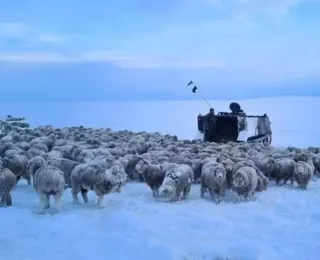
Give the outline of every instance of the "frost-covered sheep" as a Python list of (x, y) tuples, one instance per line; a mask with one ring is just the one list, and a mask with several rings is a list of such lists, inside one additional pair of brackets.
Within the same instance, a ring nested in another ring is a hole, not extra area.
[(207, 188), (209, 191), (212, 199), (216, 198), (216, 202), (220, 203), (221, 197), (221, 196), (225, 196), (225, 192), (227, 185), (226, 170), (222, 164), (221, 163), (217, 163), (212, 162), (210, 163), (204, 164), (202, 168), (201, 181), (201, 198), (204, 198), (204, 194)]
[(258, 182), (258, 176), (256, 171), (253, 167), (247, 166), (245, 166), (240, 168), (234, 173), (233, 177), (232, 186), (232, 190), (238, 194), (238, 196), (243, 195), (246, 200), (249, 196), (253, 196), (257, 188)]
[(153, 164), (146, 159), (142, 159), (136, 164), (135, 169), (143, 178), (147, 185), (149, 186), (152, 191), (154, 197), (158, 197), (159, 195), (159, 189), (163, 182), (165, 175), (166, 172), (172, 167), (176, 165), (171, 163), (161, 165), (157, 164)]
[(302, 161), (298, 161), (295, 165), (294, 172), (294, 179), (298, 185), (299, 188), (302, 189), (307, 189), (307, 187), (313, 175), (314, 171), (314, 167), (311, 163)]
[(261, 172), (258, 168), (252, 167), (255, 168), (258, 176), (258, 186), (257, 184), (256, 192), (266, 191), (268, 187), (269, 181), (269, 179), (264, 175), (262, 171)]
[(87, 194), (89, 190), (93, 190), (98, 197), (98, 205), (100, 208), (104, 208), (103, 201), (104, 195), (108, 194), (115, 191), (120, 191), (120, 187), (125, 181), (126, 175), (122, 168), (118, 166), (114, 166), (108, 169), (101, 168), (98, 165), (85, 163), (86, 164), (80, 164), (75, 167), (72, 172), (71, 175), (72, 190), (73, 202), (77, 204), (79, 203), (78, 197), (78, 193), (81, 192), (82, 197), (85, 203), (88, 203), (88, 198)]
[(320, 172), (320, 155), (318, 154), (314, 154), (312, 157), (312, 161), (315, 168), (314, 174), (319, 174)]
[(252, 159), (256, 167), (266, 175), (269, 173), (270, 169), (272, 169), (274, 164), (276, 164), (276, 160), (273, 158), (254, 158)]
[(84, 150), (79, 148), (75, 148), (72, 152), (72, 157), (71, 159), (80, 163), (87, 163), (93, 160), (95, 156), (94, 155), (92, 150)]
[(54, 141), (50, 138), (46, 136), (40, 136), (42, 137), (38, 137), (30, 141), (30, 145), (32, 146), (40, 143), (41, 144), (45, 144), (50, 152), (50, 150), (51, 150), (54, 144)]
[(35, 190), (39, 195), (40, 199), (40, 213), (43, 213), (43, 210), (50, 208), (50, 196), (54, 196), (56, 210), (60, 212), (60, 202), (64, 192), (65, 186), (64, 173), (58, 168), (54, 166), (46, 164), (37, 169), (33, 176), (33, 186)]
[(230, 159), (229, 158), (225, 160), (222, 163), (222, 164), (224, 167), (226, 171), (226, 178), (227, 184), (227, 188), (230, 189), (232, 185), (232, 176), (235, 163)]
[[(267, 167), (268, 177), (270, 179), (275, 179), (277, 185), (285, 185), (288, 181), (289, 179), (291, 183), (292, 186), (294, 182), (294, 174), (295, 164), (296, 164), (294, 160), (289, 158), (281, 158), (270, 162)], [(282, 184), (280, 184), (281, 179), (283, 181)]]
[(188, 196), (190, 192), (192, 183), (194, 180), (194, 175), (192, 169), (189, 165), (183, 164), (179, 164), (181, 165), (175, 165), (177, 166), (171, 168), (166, 172), (165, 177), (161, 186), (159, 189), (160, 194), (165, 196), (167, 200), (167, 202), (173, 202), (179, 200), (182, 191), (183, 193), (182, 199), (186, 199)]
[(167, 161), (171, 163), (181, 164), (185, 164), (191, 166), (192, 166), (192, 161), (189, 159), (182, 156), (176, 156), (178, 155), (169, 157)]
[[(258, 176), (258, 184), (256, 190), (256, 192), (259, 192), (267, 190), (269, 182), (269, 180), (268, 178), (259, 167), (258, 168), (256, 162), (252, 161), (247, 159), (239, 162), (234, 165), (233, 173), (240, 168), (244, 166), (246, 166), (251, 167), (255, 169)], [(265, 169), (269, 169), (269, 167), (270, 161), (272, 165), (273, 160), (274, 159), (270, 160), (263, 161), (266, 164), (257, 164), (260, 165), (266, 172), (267, 170)], [(258, 163), (262, 162), (260, 159)]]
[(111, 185), (110, 192), (115, 191), (119, 193), (120, 193), (122, 188), (125, 184), (127, 182), (128, 176), (126, 173), (122, 164), (112, 164), (112, 165), (110, 168), (106, 169), (105, 174), (110, 177), (111, 183)]
[(217, 162), (220, 163), (221, 163), (227, 159), (230, 159), (230, 156), (226, 153), (221, 153), (218, 155)]
[(296, 162), (300, 161), (307, 162), (309, 158), (309, 157), (308, 153), (304, 152), (298, 152), (294, 157), (294, 161)]
[(16, 177), (12, 172), (12, 171), (8, 169), (3, 167), (0, 164), (0, 199), (1, 197), (0, 203), (0, 207), (7, 207), (12, 206), (12, 202), (11, 191), (14, 187), (16, 183)]
[(12, 171), (15, 175), (17, 179), (16, 183), (18, 183), (21, 177), (23, 176), (27, 179), (28, 185), (31, 185), (31, 177), (27, 172), (28, 160), (26, 156), (18, 154), (12, 154), (7, 156), (2, 159), (2, 163), (3, 167), (7, 168)]
[(194, 174), (194, 183), (196, 184), (200, 183), (201, 176), (202, 172), (202, 169), (203, 163), (201, 159), (194, 159), (192, 162), (192, 167)]
[(45, 159), (41, 156), (36, 156), (32, 158), (28, 163), (26, 171), (28, 175), (33, 176), (38, 169), (46, 164), (46, 163)]
[(131, 156), (128, 159), (126, 170), (127, 173), (130, 179), (135, 180), (139, 180), (141, 175), (138, 173), (135, 167), (139, 162), (139, 161), (143, 159), (143, 157), (135, 155)]
[(64, 173), (65, 185), (66, 188), (70, 188), (71, 186), (71, 180), (70, 176), (72, 171), (79, 163), (75, 161), (64, 158), (51, 158), (46, 162), (50, 165), (52, 165), (58, 168)]

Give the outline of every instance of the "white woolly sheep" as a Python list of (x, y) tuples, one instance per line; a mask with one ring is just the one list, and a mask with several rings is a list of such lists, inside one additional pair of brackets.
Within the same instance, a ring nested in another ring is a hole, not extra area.
[(106, 195), (114, 191), (119, 191), (119, 187), (123, 184), (125, 173), (121, 167), (115, 166), (108, 169), (101, 168), (98, 165), (85, 163), (86, 164), (80, 164), (75, 167), (72, 172), (71, 175), (72, 190), (73, 202), (77, 204), (79, 203), (78, 197), (78, 193), (81, 192), (82, 197), (85, 203), (88, 203), (88, 199), (87, 194), (89, 190), (93, 190), (98, 197), (98, 207), (102, 208), (104, 207), (103, 202), (104, 195)]
[[(285, 158), (281, 158), (279, 159), (269, 161), (269, 163), (267, 166), (268, 178), (270, 179), (274, 179), (276, 180), (276, 184), (279, 185), (284, 185), (290, 180), (292, 186), (294, 182), (294, 176), (295, 162), (293, 159)], [(280, 184), (281, 179), (283, 181), (282, 184)]]
[(182, 199), (186, 199), (187, 198), (189, 194), (191, 189), (191, 185), (194, 180), (194, 175), (192, 169), (189, 165), (183, 164), (179, 164), (181, 165), (175, 165), (177, 166), (171, 168), (166, 172), (165, 177), (161, 186), (159, 189), (160, 194), (165, 196), (168, 203), (169, 202), (173, 202), (179, 200), (182, 191), (183, 193)]
[(253, 167), (247, 166), (245, 166), (240, 168), (234, 173), (233, 177), (232, 186), (232, 190), (238, 194), (238, 196), (243, 195), (245, 199), (249, 198), (249, 197), (253, 196), (257, 188), (258, 182), (258, 176), (256, 171)]
[(307, 187), (313, 175), (314, 171), (314, 167), (311, 163), (302, 161), (298, 161), (295, 165), (294, 172), (294, 179), (298, 185), (299, 188), (302, 189), (307, 189)]
[(39, 195), (40, 199), (40, 215), (46, 209), (50, 208), (50, 195), (54, 196), (56, 210), (60, 212), (60, 202), (63, 195), (65, 186), (64, 173), (58, 168), (54, 166), (45, 164), (37, 170), (32, 177), (33, 179), (33, 186), (35, 190)]
[(166, 172), (172, 167), (176, 166), (176, 164), (172, 163), (168, 163), (160, 165), (158, 164), (153, 164), (146, 159), (141, 159), (135, 166), (135, 170), (141, 175), (146, 183), (150, 188), (152, 191), (154, 197), (158, 197), (159, 195), (159, 189), (163, 182), (165, 175)]
[(225, 192), (227, 184), (226, 173), (226, 171), (224, 167), (221, 163), (217, 163), (211, 162), (212, 163), (207, 163), (202, 167), (201, 182), (201, 198), (204, 198), (204, 194), (207, 188), (209, 191), (212, 199), (215, 199), (216, 196), (216, 203), (220, 203), (221, 199), (221, 196), (225, 196)]

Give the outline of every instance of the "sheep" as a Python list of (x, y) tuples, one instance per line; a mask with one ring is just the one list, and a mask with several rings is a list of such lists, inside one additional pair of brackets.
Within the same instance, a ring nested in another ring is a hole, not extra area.
[(135, 180), (139, 180), (140, 179), (140, 175), (137, 171), (135, 167), (139, 162), (139, 161), (143, 159), (143, 157), (134, 155), (128, 158), (128, 162), (127, 164), (126, 171), (130, 179)]
[(10, 169), (15, 175), (17, 180), (16, 183), (18, 183), (21, 177), (22, 176), (23, 176), (27, 179), (28, 185), (31, 185), (31, 177), (26, 171), (28, 163), (28, 160), (26, 156), (18, 154), (12, 154), (7, 156), (2, 159), (2, 163), (3, 167)]
[(256, 171), (253, 167), (247, 166), (243, 166), (236, 171), (233, 176), (232, 186), (232, 190), (238, 194), (239, 195), (243, 195), (245, 199), (247, 199), (252, 196), (254, 195), (258, 185), (258, 176)]
[(41, 156), (36, 156), (32, 158), (28, 163), (26, 171), (28, 175), (33, 176), (37, 170), (41, 167), (46, 164), (46, 163), (45, 159)]
[(230, 159), (230, 156), (226, 153), (220, 153), (217, 159), (217, 162), (220, 163), (221, 163), (227, 159)]
[(302, 161), (298, 161), (295, 165), (294, 172), (294, 179), (298, 185), (299, 188), (304, 190), (308, 188), (307, 187), (313, 175), (314, 171), (314, 167), (311, 163)]
[(252, 167), (256, 170), (258, 177), (258, 182), (257, 187), (255, 191), (257, 192), (266, 191), (268, 187), (269, 181), (269, 179), (264, 175), (262, 171), (261, 172), (258, 168)]
[(71, 188), (71, 181), (70, 176), (72, 171), (79, 163), (75, 161), (64, 158), (51, 158), (46, 162), (50, 165), (52, 165), (58, 168), (64, 173), (65, 185), (66, 188)]
[(135, 165), (135, 169), (143, 178), (146, 183), (150, 188), (152, 191), (154, 197), (159, 197), (159, 189), (162, 184), (165, 177), (165, 174), (168, 170), (176, 165), (171, 163), (161, 165), (157, 164), (153, 164), (146, 159), (142, 159)]
[(16, 183), (16, 177), (12, 172), (12, 171), (0, 165), (0, 196), (1, 200), (0, 203), (0, 207), (8, 207), (12, 206), (12, 202), (11, 191), (14, 187)]
[(253, 161), (256, 167), (266, 175), (268, 174), (268, 172), (272, 166), (272, 165), (276, 163), (274, 158), (253, 158)]
[(44, 210), (50, 208), (50, 195), (54, 196), (56, 211), (59, 212), (60, 210), (60, 202), (64, 192), (65, 183), (64, 174), (60, 169), (52, 165), (45, 164), (36, 170), (32, 177), (33, 181), (33, 186), (38, 195), (39, 193), (40, 203), (40, 209), (39, 214), (43, 214)]
[(183, 195), (181, 199), (185, 199), (187, 198), (189, 194), (191, 189), (191, 185), (194, 180), (194, 174), (191, 167), (188, 165), (184, 164), (180, 164), (171, 168), (166, 172), (165, 177), (162, 184), (159, 189), (159, 193), (165, 197), (167, 202), (173, 202), (179, 200), (181, 192), (183, 192)]
[(201, 198), (204, 198), (204, 194), (207, 188), (208, 188), (212, 199), (213, 199), (217, 196), (216, 202), (220, 204), (221, 198), (221, 196), (225, 196), (225, 192), (227, 185), (227, 173), (223, 165), (219, 163), (210, 162), (203, 165), (202, 169), (201, 182)]
[(200, 183), (201, 176), (202, 172), (202, 169), (203, 163), (201, 159), (194, 159), (192, 162), (192, 167), (194, 174), (194, 183), (196, 184)]
[(320, 155), (318, 154), (314, 154), (312, 158), (312, 161), (315, 168), (315, 172), (313, 173), (318, 174), (320, 173)]
[(308, 153), (304, 152), (298, 152), (294, 157), (294, 161), (296, 162), (300, 161), (307, 162), (309, 157)]
[(235, 163), (230, 159), (227, 159), (223, 161), (222, 164), (224, 167), (226, 171), (226, 175), (227, 189), (230, 189), (232, 185), (232, 176)]
[(94, 164), (84, 163), (76, 166), (73, 170), (71, 174), (71, 190), (73, 198), (73, 202), (79, 205), (78, 194), (80, 192), (85, 203), (88, 203), (88, 199), (87, 194), (89, 190), (93, 190), (98, 198), (98, 208), (104, 208), (103, 202), (104, 196), (114, 191), (120, 192), (121, 185), (125, 182), (126, 177), (125, 173), (121, 167), (115, 165), (108, 169), (102, 168)]
[[(267, 164), (268, 179), (275, 179), (278, 186), (280, 185), (284, 185), (290, 180), (292, 186), (294, 182), (294, 173), (293, 175), (296, 162), (292, 159), (286, 158), (280, 158), (282, 159), (270, 160), (268, 166)], [(284, 182), (280, 183), (281, 179)]]

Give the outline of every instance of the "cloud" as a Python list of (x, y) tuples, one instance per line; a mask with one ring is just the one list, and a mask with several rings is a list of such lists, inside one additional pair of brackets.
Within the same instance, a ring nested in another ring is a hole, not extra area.
[(46, 52), (34, 52), (16, 53), (0, 53), (0, 62), (23, 63), (66, 63), (89, 62), (110, 62), (121, 68), (144, 69), (176, 69), (185, 68), (189, 69), (194, 68), (217, 68), (225, 66), (224, 62), (211, 60), (192, 60), (177, 58), (178, 57), (142, 54), (138, 55), (127, 54), (119, 52), (91, 52), (75, 54), (66, 54)]
[(17, 22), (0, 22), (0, 40), (11, 42), (15, 41), (16, 42), (20, 42), (26, 44), (24, 45), (28, 45), (36, 43), (58, 43), (62, 42), (62, 39), (58, 35), (43, 33), (40, 32), (33, 27), (25, 23)]
[(48, 53), (44, 52), (40, 53), (34, 52), (28, 52), (26, 53), (0, 53), (0, 62), (24, 63), (53, 63), (58, 62), (60, 63), (65, 62), (69, 62), (70, 60), (65, 56), (61, 54), (53, 53)]
[(199, 29), (206, 31), (209, 33), (217, 33), (226, 35), (227, 34), (240, 34), (244, 33), (251, 32), (257, 29), (257, 25), (253, 22), (239, 17), (234, 17), (236, 18), (221, 20), (213, 20), (205, 22), (199, 26)]
[[(218, 11), (226, 13), (231, 13), (236, 16), (263, 15), (285, 14), (289, 12), (293, 8), (297, 6), (301, 2), (311, 1), (309, 0), (204, 0), (210, 4)], [(313, 1), (315, 0), (310, 0)]]
[(62, 42), (62, 38), (60, 36), (49, 34), (43, 34), (41, 35), (42, 34), (38, 35), (37, 39), (41, 42), (48, 43), (60, 43)]

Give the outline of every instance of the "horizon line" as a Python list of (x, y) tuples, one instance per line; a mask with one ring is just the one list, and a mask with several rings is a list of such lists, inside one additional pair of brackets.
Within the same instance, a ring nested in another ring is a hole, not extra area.
[[(126, 102), (189, 102), (194, 101), (192, 102), (204, 101), (204, 98), (187, 98), (169, 99), (171, 98), (165, 99), (160, 98), (158, 99), (108, 99), (102, 100), (98, 99), (94, 100), (85, 100), (81, 99), (73, 100), (54, 100), (56, 99), (50, 100), (47, 99), (41, 100), (0, 100), (1, 103), (41, 103), (45, 102), (50, 103), (95, 103)], [(261, 96), (241, 98), (216, 98), (218, 99), (205, 98), (209, 101), (233, 101), (252, 100), (256, 99), (277, 98), (319, 98), (320, 94), (302, 94), (304, 95), (297, 94), (283, 95), (273, 95)]]

